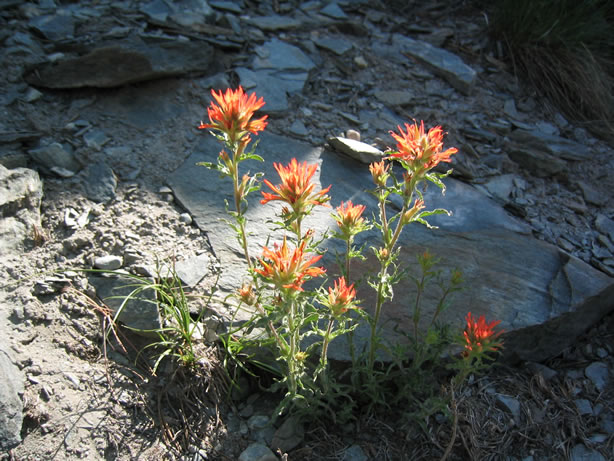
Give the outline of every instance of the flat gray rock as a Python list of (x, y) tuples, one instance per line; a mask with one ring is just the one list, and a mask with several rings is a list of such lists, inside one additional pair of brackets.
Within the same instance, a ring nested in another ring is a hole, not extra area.
[(509, 136), (510, 140), (520, 145), (528, 147), (549, 154), (555, 158), (559, 158), (571, 161), (589, 160), (592, 154), (591, 149), (585, 145), (562, 137), (536, 130), (527, 130), (519, 129), (511, 132)]
[(175, 271), (180, 280), (188, 286), (193, 287), (197, 285), (209, 272), (209, 266), (210, 262), (209, 257), (205, 252), (201, 254), (184, 260), (177, 261), (175, 264)]
[(245, 68), (236, 68), (235, 71), (239, 77), (240, 82), (246, 90), (255, 91), (258, 97), (263, 97), (266, 102), (266, 104), (262, 110), (268, 113), (277, 113), (286, 111), (289, 107), (288, 102), (288, 94), (299, 92), (303, 89), (308, 77), (308, 72), (278, 71), (271, 69), (262, 69), (255, 71)]
[(396, 90), (379, 90), (374, 92), (374, 96), (380, 101), (385, 104), (389, 106), (404, 106), (416, 103), (415, 102), (414, 96), (410, 91)]
[(55, 41), (72, 38), (75, 30), (75, 22), (72, 15), (56, 14), (33, 17), (28, 23), (29, 27), (36, 31), (48, 40)]
[(330, 146), (335, 150), (345, 154), (363, 163), (368, 164), (379, 161), (383, 158), (384, 154), (382, 151), (370, 145), (360, 141), (341, 137), (332, 137), (327, 140)]
[(465, 95), (470, 95), (477, 76), (477, 72), (465, 63), (456, 55), (446, 50), (434, 46), (426, 42), (409, 38), (400, 34), (394, 34), (392, 38), (393, 44), (403, 53), (405, 53), (416, 59), (435, 73), (449, 82), (452, 86)]
[(132, 293), (137, 287), (134, 279), (122, 276), (118, 277), (101, 277), (91, 276), (88, 281), (96, 288), (97, 295), (113, 312), (119, 322), (145, 336), (157, 336), (154, 330), (161, 328), (161, 322), (154, 291), (150, 289), (136, 293)]
[(107, 43), (90, 51), (82, 56), (62, 59), (54, 62), (44, 63), (36, 66), (25, 73), (24, 78), (30, 84), (41, 87), (59, 89), (90, 87), (105, 88), (116, 87), (136, 82), (181, 75), (192, 72), (205, 72), (210, 71), (214, 53), (212, 48), (207, 43), (172, 40), (165, 42), (147, 43), (137, 38)]
[[(24, 378), (22, 373), (12, 360), (12, 356), (9, 355), (10, 351), (9, 346), (0, 339), (0, 448), (8, 450), (21, 442), (21, 433), (23, 418), (23, 404), (21, 396), (24, 391)], [(6, 321), (2, 316), (2, 322)]]
[(567, 167), (567, 162), (563, 159), (555, 156), (545, 151), (526, 145), (511, 143), (506, 146), (506, 151), (510, 159), (515, 162), (520, 166), (538, 177), (551, 177), (563, 173)]
[(277, 461), (278, 459), (269, 448), (265, 445), (261, 443), (251, 443), (240, 455), (237, 461)]
[(35, 227), (41, 228), (40, 215), (40, 207), (43, 194), (43, 185), (36, 171), (25, 168), (8, 169), (0, 164), (0, 249), (1, 253), (23, 249), (24, 242), (32, 237)]
[(314, 40), (314, 43), (319, 47), (325, 49), (334, 53), (339, 56), (340, 56), (351, 50), (353, 47), (353, 43), (350, 41), (343, 38), (329, 37), (323, 37)]
[(262, 69), (287, 70), (300, 71), (307, 72), (315, 67), (315, 63), (299, 48), (275, 38), (255, 48), (256, 56), (252, 65), (253, 70)]
[(344, 20), (348, 18), (348, 17), (338, 4), (335, 2), (329, 2), (325, 7), (320, 10), (320, 13), (333, 19)]
[(247, 23), (265, 31), (280, 31), (294, 29), (301, 25), (301, 22), (290, 17), (277, 15), (272, 15), (270, 16), (261, 16), (245, 19)]
[[(440, 228), (432, 231), (417, 223), (406, 228), (401, 240), (400, 261), (416, 276), (416, 255), (427, 249), (442, 260), (439, 266), (444, 272), (457, 268), (462, 269), (466, 290), (456, 293), (450, 308), (439, 319), (462, 328), (468, 310), (475, 315), (485, 315), (488, 320), (501, 320), (501, 327), (507, 331), (505, 354), (513, 359), (538, 361), (557, 354), (614, 307), (614, 280), (583, 262), (562, 252), (554, 246), (533, 238), (527, 225), (507, 214), (503, 208), (474, 188), (447, 177), (445, 198), (433, 185), (426, 191), (425, 198), (429, 209), (444, 207), (452, 211), (453, 216), (435, 216), (429, 221)], [(224, 198), (232, 203), (230, 182), (207, 169), (194, 167), (197, 162), (214, 161), (221, 147), (213, 137), (205, 135), (185, 163), (168, 177), (177, 200), (193, 215), (196, 224), (207, 233), (222, 268), (220, 287), (226, 291), (237, 290), (245, 278), (245, 264), (233, 231), (221, 219), (228, 219), (224, 209)], [(313, 178), (318, 187), (332, 186), (330, 193), (333, 208), (348, 200), (366, 205), (366, 217), (376, 212), (376, 199), (365, 190), (373, 188), (367, 165), (348, 161), (336, 154), (302, 142), (263, 132), (257, 151), (267, 161), (242, 164), (242, 172), (262, 171), (273, 184), (280, 182), (272, 162), (288, 163), (291, 157), (320, 165)], [(396, 286), (394, 300), (383, 306), (382, 317), (383, 337), (396, 341), (404, 340), (394, 330), (395, 326), (410, 332), (414, 286), (413, 281), (405, 280)], [(269, 232), (265, 222), (279, 212), (281, 204), (276, 202), (260, 205), (260, 194), (254, 194), (249, 201), (247, 229), (251, 234), (249, 250), (253, 258), (260, 257)], [(315, 229), (317, 235), (334, 226), (330, 208), (316, 207), (304, 225)], [(328, 251), (323, 261), (331, 278), (338, 273), (333, 254), (344, 251), (342, 241), (330, 239), (323, 242)], [(378, 264), (367, 250), (367, 261), (353, 266), (353, 281), (373, 273)], [(424, 323), (428, 321), (438, 299), (437, 288), (433, 286), (423, 303)], [(364, 284), (358, 290), (360, 305), (369, 310), (374, 306), (374, 291)], [(378, 243), (380, 237), (374, 229), (357, 236), (356, 245)], [(332, 358), (345, 358), (344, 341), (338, 341), (330, 348)], [(369, 335), (365, 328), (359, 328), (356, 333), (358, 340)], [(280, 241), (281, 234), (273, 234), (270, 241)]]
[(115, 198), (115, 193), (117, 185), (117, 180), (113, 171), (109, 166), (103, 163), (94, 163), (89, 165), (84, 172), (84, 184), (87, 197), (92, 200), (98, 203), (102, 203), (107, 202)]
[(72, 150), (57, 142), (52, 142), (27, 151), (33, 160), (34, 160), (47, 171), (66, 171), (73, 174), (79, 171), (81, 167), (74, 157)]

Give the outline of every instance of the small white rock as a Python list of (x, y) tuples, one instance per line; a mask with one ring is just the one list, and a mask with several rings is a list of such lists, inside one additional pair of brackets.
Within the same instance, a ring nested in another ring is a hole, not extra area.
[(110, 255), (104, 255), (106, 256), (97, 257), (94, 261), (94, 267), (98, 269), (105, 270), (115, 270), (121, 268), (123, 264), (123, 260), (120, 256)]
[(187, 225), (191, 225), (193, 221), (193, 220), (190, 214), (188, 213), (182, 213), (179, 218), (179, 221)]
[(348, 130), (347, 131), (345, 137), (352, 140), (359, 141), (360, 143), (361, 139), (361, 135), (360, 132), (350, 129)]

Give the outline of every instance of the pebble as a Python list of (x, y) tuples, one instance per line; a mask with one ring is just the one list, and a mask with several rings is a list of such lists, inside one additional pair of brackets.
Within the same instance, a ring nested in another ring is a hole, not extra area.
[(270, 418), (265, 415), (253, 415), (248, 419), (247, 424), (250, 431), (258, 430), (264, 428), (268, 426), (270, 422)]
[(512, 416), (516, 422), (519, 422), (520, 414), (520, 403), (517, 399), (513, 397), (500, 394), (497, 394), (497, 401), (503, 409), (509, 412)]
[(600, 453), (595, 450), (587, 448), (584, 444), (579, 444), (573, 447), (571, 452), (570, 461), (606, 461), (604, 457)]
[(541, 374), (546, 381), (548, 381), (555, 377), (558, 373), (554, 370), (540, 363), (534, 362), (528, 362), (526, 365), (529, 370), (536, 374)]
[(275, 432), (270, 445), (275, 449), (279, 449), (284, 453), (291, 451), (299, 445), (304, 439), (305, 431), (303, 423), (296, 417), (289, 417)]
[(597, 389), (601, 392), (605, 389), (609, 379), (609, 373), (608, 368), (606, 364), (602, 362), (595, 362), (587, 366), (585, 370), (585, 376), (591, 380)]
[(182, 213), (179, 217), (179, 221), (187, 225), (191, 225), (193, 221), (192, 217), (189, 213), (185, 212), (187, 213)]
[(272, 451), (265, 445), (261, 443), (251, 443), (240, 455), (237, 461), (278, 461), (278, 459)]
[(94, 129), (89, 131), (84, 134), (83, 139), (87, 147), (93, 148), (99, 152), (105, 144), (110, 141), (110, 140), (103, 131), (98, 129)]
[(114, 255), (106, 255), (95, 258), (94, 263), (94, 267), (101, 270), (114, 270), (118, 269), (122, 267), (123, 263), (122, 257)]
[(580, 415), (592, 415), (593, 413), (593, 409), (590, 402), (588, 400), (584, 399), (575, 399), (574, 402), (578, 411)]
[(42, 97), (42, 93), (36, 89), (34, 88), (28, 88), (28, 89), (24, 97), (24, 100), (29, 103), (34, 102), (41, 98)]
[(352, 445), (344, 451), (342, 461), (368, 461), (369, 458), (367, 456), (359, 445)]
[(297, 136), (302, 137), (306, 136), (310, 133), (309, 132), (304, 123), (300, 120), (295, 120), (289, 128), (289, 132)]
[(356, 56), (354, 59), (354, 63), (361, 69), (365, 69), (368, 67), (368, 63), (367, 62), (363, 56)]
[(606, 216), (602, 214), (598, 214), (595, 220), (595, 226), (597, 230), (608, 236), (610, 240), (614, 241), (614, 221)]
[(349, 139), (360, 142), (361, 140), (361, 136), (360, 132), (352, 129), (350, 129), (346, 131), (345, 136), (348, 140)]

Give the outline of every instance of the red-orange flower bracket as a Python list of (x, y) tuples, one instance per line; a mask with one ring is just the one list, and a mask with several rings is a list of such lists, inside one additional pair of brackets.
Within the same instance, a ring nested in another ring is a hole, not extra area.
[(495, 332), (494, 329), (500, 322), (500, 320), (494, 321), (487, 323), (483, 314), (477, 320), (472, 315), (470, 311), (465, 318), (467, 324), (463, 333), (466, 342), (465, 347), (468, 352), (475, 352), (479, 353), (488, 352), (494, 352), (502, 347), (502, 341), (497, 341), (497, 338), (505, 331), (501, 330)]
[(282, 246), (275, 244), (273, 250), (266, 247), (263, 248), (263, 256), (259, 261), (261, 268), (256, 268), (255, 271), (273, 284), (278, 289), (291, 289), (297, 291), (303, 291), (302, 286), (308, 279), (324, 275), (326, 271), (320, 267), (310, 267), (321, 259), (323, 255), (317, 255), (310, 258), (305, 251), (306, 242), (304, 239), (299, 246), (291, 251), (287, 244), (285, 236)]
[(213, 100), (207, 110), (210, 123), (200, 123), (198, 129), (215, 129), (227, 135), (230, 142), (235, 143), (241, 141), (245, 146), (250, 140), (248, 133), (257, 134), (265, 129), (266, 125), (267, 115), (257, 119), (252, 119), (255, 112), (266, 104), (261, 96), (258, 100), (256, 93), (246, 94), (240, 85), (237, 90), (228, 88), (224, 94), (220, 89), (219, 94), (212, 90), (211, 93), (217, 104)]
[(326, 206), (330, 198), (326, 195), (329, 191), (331, 186), (314, 193), (315, 185), (311, 180), (317, 168), (317, 164), (308, 165), (307, 162), (300, 163), (294, 157), (286, 167), (278, 163), (274, 163), (274, 167), (280, 176), (281, 183), (276, 186), (266, 179), (262, 180), (271, 189), (273, 193), (266, 192), (262, 191), (263, 198), (260, 204), (265, 204), (271, 201), (279, 200), (289, 204), (295, 215), (299, 216), (309, 212), (310, 207), (318, 205)]
[(390, 133), (397, 143), (397, 150), (389, 152), (388, 159), (395, 159), (399, 161), (413, 172), (421, 176), (436, 166), (441, 162), (451, 162), (451, 156), (459, 151), (455, 148), (449, 148), (443, 151), (443, 139), (444, 133), (441, 126), (435, 126), (425, 133), (424, 123), (422, 120), (419, 126), (415, 120), (413, 125), (405, 123), (405, 132), (400, 125), (397, 127), (398, 133), (391, 131)]

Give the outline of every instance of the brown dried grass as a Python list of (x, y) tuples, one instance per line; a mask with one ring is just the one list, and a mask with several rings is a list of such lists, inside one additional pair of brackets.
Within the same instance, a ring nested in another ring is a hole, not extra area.
[(567, 117), (602, 137), (614, 139), (614, 80), (613, 75), (614, 65), (603, 58), (599, 58), (584, 45), (576, 48), (550, 47), (537, 44), (526, 44), (512, 51), (511, 55), (516, 74), (524, 79), (555, 107)]

